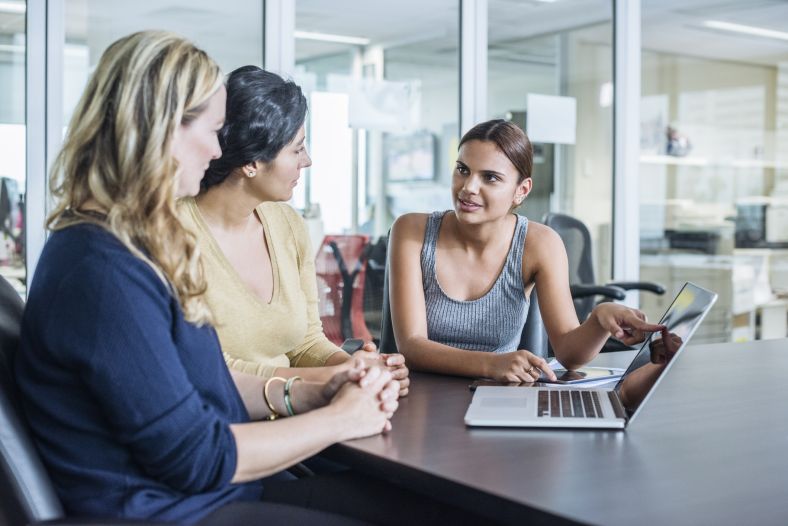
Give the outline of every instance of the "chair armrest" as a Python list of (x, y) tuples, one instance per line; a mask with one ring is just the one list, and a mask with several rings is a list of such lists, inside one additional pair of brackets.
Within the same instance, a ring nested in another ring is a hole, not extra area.
[(624, 289), (620, 287), (608, 285), (607, 286), (597, 285), (579, 285), (570, 285), (570, 292), (573, 299), (582, 298), (592, 296), (604, 296), (611, 299), (622, 300), (626, 298), (626, 293)]
[(385, 269), (385, 265), (380, 263), (377, 261), (370, 259), (367, 262), (368, 269), (371, 269), (375, 271), (382, 271)]
[(625, 290), (644, 290), (659, 295), (663, 295), (665, 292), (665, 288), (657, 283), (649, 282), (612, 282), (607, 285), (618, 287)]

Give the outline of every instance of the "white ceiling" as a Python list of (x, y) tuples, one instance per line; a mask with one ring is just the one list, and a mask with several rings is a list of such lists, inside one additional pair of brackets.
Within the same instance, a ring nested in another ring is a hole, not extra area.
[(775, 65), (781, 62), (788, 62), (788, 41), (751, 36), (706, 28), (701, 25), (705, 20), (717, 20), (779, 31), (788, 32), (788, 0), (643, 0), (642, 47), (648, 50), (722, 60), (768, 65)]
[[(87, 42), (95, 55), (118, 36), (143, 28), (164, 28), (181, 32), (191, 37), (224, 63), (261, 63), (262, 0), (136, 0), (132, 2), (99, 0), (65, 0), (67, 36), (72, 41)], [(788, 32), (788, 0), (642, 0), (642, 44), (644, 49), (684, 55), (771, 65), (788, 61), (788, 41), (749, 36), (704, 28), (701, 22), (713, 19)], [(456, 55), (458, 51), (458, 0), (296, 0), (296, 27), (300, 30), (370, 38), (372, 44), (405, 51), (412, 56), (421, 55), (428, 63), (429, 55)], [(583, 28), (583, 38), (607, 44), (612, 40), (612, 0), (556, 0), (552, 3), (533, 0), (489, 0), (489, 40), (493, 60), (524, 60), (537, 63), (554, 61), (557, 50), (553, 39), (539, 37)], [(298, 59), (334, 53), (350, 49), (347, 45), (297, 40), (296, 51)], [(24, 31), (24, 15), (0, 12), (0, 37)]]
[[(642, 47), (648, 50), (713, 59), (771, 65), (788, 61), (788, 41), (763, 38), (704, 28), (701, 23), (706, 20), (719, 20), (788, 32), (788, 0), (642, 0)], [(393, 2), (378, 0), (297, 0), (296, 27), (301, 30), (363, 37), (389, 48), (406, 43), (418, 43), (411, 48), (422, 54), (458, 53), (458, 2), (454, 0), (400, 0)], [(556, 0), (552, 3), (533, 0), (489, 0), (488, 36), (492, 59), (544, 63), (555, 62), (558, 49), (554, 39), (544, 37), (563, 32), (581, 33), (584, 39), (608, 45), (612, 42), (612, 0)], [(296, 54), (300, 59), (349, 49), (349, 46), (316, 42), (298, 41)]]

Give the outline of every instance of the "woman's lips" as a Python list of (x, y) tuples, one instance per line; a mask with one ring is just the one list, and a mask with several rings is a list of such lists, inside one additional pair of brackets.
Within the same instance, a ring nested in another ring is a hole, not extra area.
[(481, 205), (462, 199), (457, 199), (461, 210), (467, 212), (472, 212), (477, 210), (481, 208)]

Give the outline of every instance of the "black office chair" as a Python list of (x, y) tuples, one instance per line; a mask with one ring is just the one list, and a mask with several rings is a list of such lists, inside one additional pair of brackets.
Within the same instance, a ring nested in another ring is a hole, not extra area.
[(0, 177), (0, 233), (4, 233), (9, 236), (13, 236), (14, 219), (14, 208), (17, 203), (17, 198), (14, 190), (16, 182), (6, 177)]
[(13, 361), (18, 348), (23, 304), (17, 292), (4, 278), (0, 277), (0, 478), (0, 522), (7, 524), (25, 524), (63, 518), (64, 512), (46, 472), (39, 459), (20, 410), (13, 373)]
[(528, 313), (519, 344), (518, 349), (524, 349), (546, 360), (553, 357), (552, 349), (550, 346), (548, 336), (542, 320), (536, 289), (533, 287), (530, 297), (530, 304)]
[(365, 248), (364, 258), (367, 264), (363, 294), (363, 310), (365, 322), (372, 336), (374, 342), (379, 348), (381, 337), (380, 328), (382, 324), (383, 296), (384, 292), (387, 246), (387, 236), (382, 236), (377, 241), (369, 243)]
[(355, 284), (360, 273), (364, 274), (364, 269), (366, 249), (366, 241), (353, 239), (356, 243), (351, 244), (356, 244), (360, 241), (364, 244), (361, 253), (352, 269), (349, 270), (341, 250), (336, 240), (332, 240), (327, 242), (336, 260), (337, 264), (342, 280), (341, 305), (341, 333), (343, 339), (354, 338), (354, 333), (352, 312)]
[(556, 231), (563, 241), (567, 252), (569, 267), (569, 275), (570, 289), (579, 321), (584, 322), (595, 306), (597, 297), (602, 296), (604, 301), (623, 300), (628, 290), (642, 290), (661, 295), (665, 293), (665, 288), (661, 285), (649, 282), (612, 282), (605, 285), (600, 285), (596, 283), (591, 249), (592, 245), (589, 231), (583, 222), (573, 217), (564, 214), (554, 213), (547, 213), (543, 218), (543, 223)]
[[(386, 244), (386, 255), (383, 282), (383, 295), (381, 321), (380, 341), (379, 348), (380, 353), (387, 354), (391, 354), (398, 353), (398, 351), (394, 334), (390, 308), (389, 283), (389, 278), (390, 258), (388, 248)], [(386, 237), (386, 243), (390, 239), (390, 235)]]

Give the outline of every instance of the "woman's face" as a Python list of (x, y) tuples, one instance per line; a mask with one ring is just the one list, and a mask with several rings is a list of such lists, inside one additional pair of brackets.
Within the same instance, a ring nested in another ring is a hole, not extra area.
[(201, 181), (209, 165), (210, 161), (220, 157), (222, 153), (219, 144), (217, 135), (223, 124), (225, 116), (226, 91), (223, 85), (216, 93), (209, 98), (206, 108), (192, 121), (188, 125), (180, 124), (176, 129), (173, 140), (173, 155), (178, 163), (176, 197), (195, 196), (199, 193)]
[(279, 152), (274, 160), (268, 163), (264, 163), (258, 176), (254, 177), (252, 183), (258, 187), (265, 201), (289, 201), (292, 197), (293, 191), (299, 180), (301, 169), (311, 166), (312, 162), (305, 145), (305, 127), (301, 126), (294, 139)]
[(487, 141), (471, 140), (461, 146), (453, 175), (452, 192), (454, 207), (458, 219), (463, 222), (480, 223), (501, 218), (509, 213), (513, 206), (517, 206), (531, 189), (531, 178), (526, 178), (523, 182), (518, 182), (520, 175), (516, 168), (506, 156), (493, 142)]

